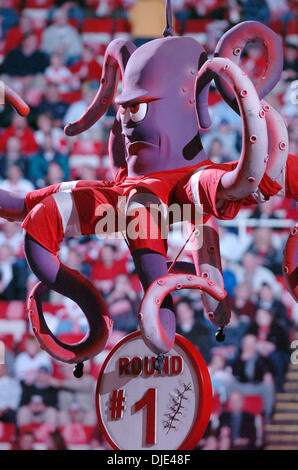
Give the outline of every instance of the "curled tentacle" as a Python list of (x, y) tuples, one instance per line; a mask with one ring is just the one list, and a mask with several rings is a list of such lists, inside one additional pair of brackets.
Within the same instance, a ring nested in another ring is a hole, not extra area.
[[(235, 63), (239, 64), (242, 51), (247, 44), (253, 42), (257, 42), (264, 45), (266, 61), (266, 65), (262, 76), (255, 85), (257, 91), (260, 99), (264, 98), (274, 87), (280, 79), (283, 67), (283, 50), (281, 38), (269, 28), (260, 22), (254, 21), (246, 21), (235, 26), (225, 33), (218, 42), (214, 55), (216, 57), (224, 57), (228, 58)], [(222, 78), (221, 76), (216, 76), (215, 81), (217, 88), (226, 102), (239, 114), (239, 107), (232, 91)]]
[(81, 133), (90, 128), (106, 111), (112, 102), (117, 86), (119, 79), (119, 68), (122, 77), (128, 60), (136, 47), (131, 41), (120, 39), (115, 39), (108, 46), (105, 54), (102, 77), (101, 77), (99, 89), (92, 103), (83, 115), (76, 121), (65, 126), (65, 133), (69, 136), (73, 136)]
[[(206, 279), (211, 279), (224, 290), (224, 281), (223, 279), (219, 245), (219, 239), (216, 220), (212, 216), (204, 225), (198, 228), (203, 230), (203, 242), (199, 249), (193, 248), (193, 257), (197, 275)], [(230, 319), (230, 310), (227, 299), (219, 300), (213, 296), (202, 290), (202, 297), (205, 313), (212, 324), (222, 328), (228, 324)]]
[[(288, 154), (289, 141), (287, 128), (283, 118), (271, 105), (268, 105), (263, 99), (262, 104), (263, 108), (261, 114), (266, 120), (268, 135), (268, 152), (265, 156), (266, 168), (266, 173), (273, 181), (277, 181), (283, 189), (280, 194), (284, 194), (285, 180), (285, 171)], [(257, 189), (252, 195), (257, 202), (264, 203), (266, 199), (258, 187)]]
[(283, 265), (283, 274), (288, 290), (296, 302), (298, 302), (298, 222), (291, 231), (284, 250)]
[[(36, 242), (27, 232), (24, 241), (24, 249), (27, 261), (33, 273), (41, 280), (30, 293), (28, 304), (29, 314), (34, 333), (42, 348), (55, 358), (63, 362), (74, 363), (81, 362), (97, 354), (104, 349), (112, 329), (113, 322), (104, 301), (98, 291), (89, 280), (77, 271), (69, 268), (61, 263), (55, 255)], [(81, 309), (86, 318), (89, 328), (87, 334), (80, 342), (73, 344), (62, 343), (49, 329), (44, 318), (42, 308), (42, 295), (49, 289), (53, 290), (75, 302)]]
[(4, 84), (4, 94), (5, 100), (7, 100), (21, 116), (25, 117), (29, 114), (30, 110), (29, 106), (27, 105), (19, 95), (6, 84)]
[(168, 270), (171, 266), (171, 273), (174, 274), (184, 273), (185, 274), (194, 274), (195, 276), (196, 272), (195, 266), (193, 263), (185, 261), (176, 261), (174, 265), (173, 262), (167, 262), (167, 264)]
[(225, 290), (210, 279), (205, 279), (198, 276), (187, 274), (169, 274), (158, 279), (150, 285), (145, 294), (139, 309), (138, 320), (144, 341), (151, 350), (155, 353), (167, 353), (172, 347), (172, 340), (168, 336), (160, 321), (159, 310), (163, 301), (168, 294), (178, 289), (201, 289), (218, 300), (223, 300), (226, 295)]
[(288, 152), (289, 141), (287, 128), (283, 118), (271, 105), (269, 105), (263, 100), (262, 102), (264, 114), (266, 120), (268, 135), (268, 161), (266, 167), (266, 172), (270, 178), (274, 181), (278, 179), (285, 168)]
[(50, 330), (45, 320), (42, 308), (42, 296), (50, 289), (44, 283), (38, 282), (32, 290), (29, 296), (28, 305), (29, 317), (33, 331), (42, 348), (57, 360), (68, 363), (75, 363), (82, 362), (96, 355), (103, 350), (105, 346), (110, 333), (112, 329), (112, 321), (103, 300), (101, 307), (100, 318), (91, 310), (84, 310), (87, 319), (89, 328), (88, 332), (82, 340), (77, 343), (71, 344), (67, 344), (60, 341)]
[[(238, 165), (234, 170), (224, 174), (221, 180), (221, 186), (218, 191), (218, 198), (235, 200), (243, 198), (256, 191), (265, 171), (266, 163), (262, 155), (267, 155), (268, 143), (266, 120), (262, 117), (262, 107), (257, 93), (250, 79), (243, 73), (239, 67), (228, 59), (220, 58), (215, 58), (205, 62), (198, 73), (196, 81), (196, 92), (200, 101), (200, 94), (205, 91), (208, 81), (210, 82), (214, 77), (219, 76), (223, 79), (228, 81), (232, 87), (239, 106), (242, 118), (242, 150)], [(202, 128), (204, 123), (200, 122)], [(197, 118), (200, 120), (200, 113)]]
[(124, 137), (122, 134), (122, 127), (120, 118), (118, 113), (116, 117), (111, 131), (109, 137), (108, 147), (109, 151), (110, 165), (113, 175), (115, 175), (118, 169), (126, 164), (126, 150), (124, 141)]

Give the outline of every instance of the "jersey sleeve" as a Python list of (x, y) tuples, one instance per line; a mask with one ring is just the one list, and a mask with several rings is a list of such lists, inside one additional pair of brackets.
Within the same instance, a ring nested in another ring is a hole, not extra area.
[(49, 196), (58, 192), (61, 185), (61, 183), (57, 184), (56, 184), (40, 189), (34, 190), (30, 192), (26, 195), (25, 202), (26, 208), (28, 213), (38, 204), (44, 199)]
[(289, 154), (287, 160), (285, 175), (285, 194), (286, 198), (292, 198), (298, 201), (298, 157), (297, 155)]
[(232, 171), (234, 168), (234, 164), (224, 164), (217, 167), (214, 165), (196, 172), (192, 177), (191, 186), (192, 184), (192, 189), (193, 199), (196, 204), (201, 204), (203, 209), (203, 213), (213, 215), (219, 219), (226, 220), (233, 219), (238, 213), (242, 204), (241, 200), (236, 201), (226, 200), (218, 200), (217, 197), (218, 188), (222, 177), (227, 171)]

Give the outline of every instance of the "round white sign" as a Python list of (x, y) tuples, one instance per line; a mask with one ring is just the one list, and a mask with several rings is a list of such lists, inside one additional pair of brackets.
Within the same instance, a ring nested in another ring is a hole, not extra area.
[(193, 449), (203, 435), (210, 418), (212, 398), (212, 392), (211, 383), (207, 367), (200, 353), (190, 342), (180, 335), (176, 335), (174, 347), (165, 357), (162, 371), (157, 371), (154, 366), (156, 356), (145, 344), (139, 330), (127, 336), (120, 341), (109, 354), (104, 363), (99, 376), (96, 393), (96, 406), (99, 423), (106, 437), (114, 449), (126, 450), (188, 450)]

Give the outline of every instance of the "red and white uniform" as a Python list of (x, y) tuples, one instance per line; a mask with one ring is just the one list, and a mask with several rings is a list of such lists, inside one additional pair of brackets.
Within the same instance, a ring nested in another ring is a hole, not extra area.
[[(219, 183), (224, 173), (236, 168), (237, 162), (221, 164), (214, 164), (209, 159), (198, 165), (174, 170), (158, 172), (139, 177), (128, 177), (126, 167), (119, 169), (114, 181), (77, 181), (62, 183), (31, 192), (26, 196), (26, 205), (28, 214), (23, 223), (23, 227), (34, 239), (55, 255), (59, 249), (59, 244), (65, 237), (95, 234), (97, 225), (103, 214), (102, 207), (111, 206), (115, 211), (115, 215), (117, 220), (119, 196), (129, 199), (132, 195), (139, 193), (152, 193), (160, 200), (163, 205), (168, 206), (172, 203), (198, 205), (202, 206), (204, 223), (212, 215), (220, 219), (233, 219), (237, 214), (242, 206), (256, 203), (255, 199), (251, 196), (241, 200), (233, 201), (228, 200), (218, 201), (216, 197)], [(166, 241), (147, 238), (141, 238), (130, 242), (131, 251), (141, 248), (147, 248), (165, 255), (167, 248)], [(273, 181), (265, 174), (259, 186), (260, 190), (265, 200), (278, 193), (282, 188), (278, 183)], [(291, 171), (285, 171), (286, 193), (290, 193), (287, 188), (297, 189), (297, 179)], [(289, 163), (294, 166), (296, 157), (289, 155)]]

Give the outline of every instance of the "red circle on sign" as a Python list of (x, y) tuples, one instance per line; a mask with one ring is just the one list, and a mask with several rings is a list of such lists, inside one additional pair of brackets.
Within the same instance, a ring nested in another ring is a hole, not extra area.
[[(199, 403), (195, 420), (187, 436), (177, 450), (191, 450), (195, 447), (202, 437), (210, 419), (212, 403), (212, 387), (209, 372), (206, 364), (201, 354), (193, 344), (181, 335), (176, 334), (175, 339), (175, 344), (180, 347), (187, 356), (193, 367), (198, 382), (199, 394)], [(98, 399), (100, 386), (106, 367), (116, 351), (126, 343), (141, 336), (141, 332), (137, 331), (128, 335), (118, 342), (114, 348), (110, 352), (106, 358), (100, 371), (97, 384), (95, 399), (96, 409), (99, 425), (105, 437), (114, 450), (121, 450), (111, 438), (107, 430), (102, 418)]]

